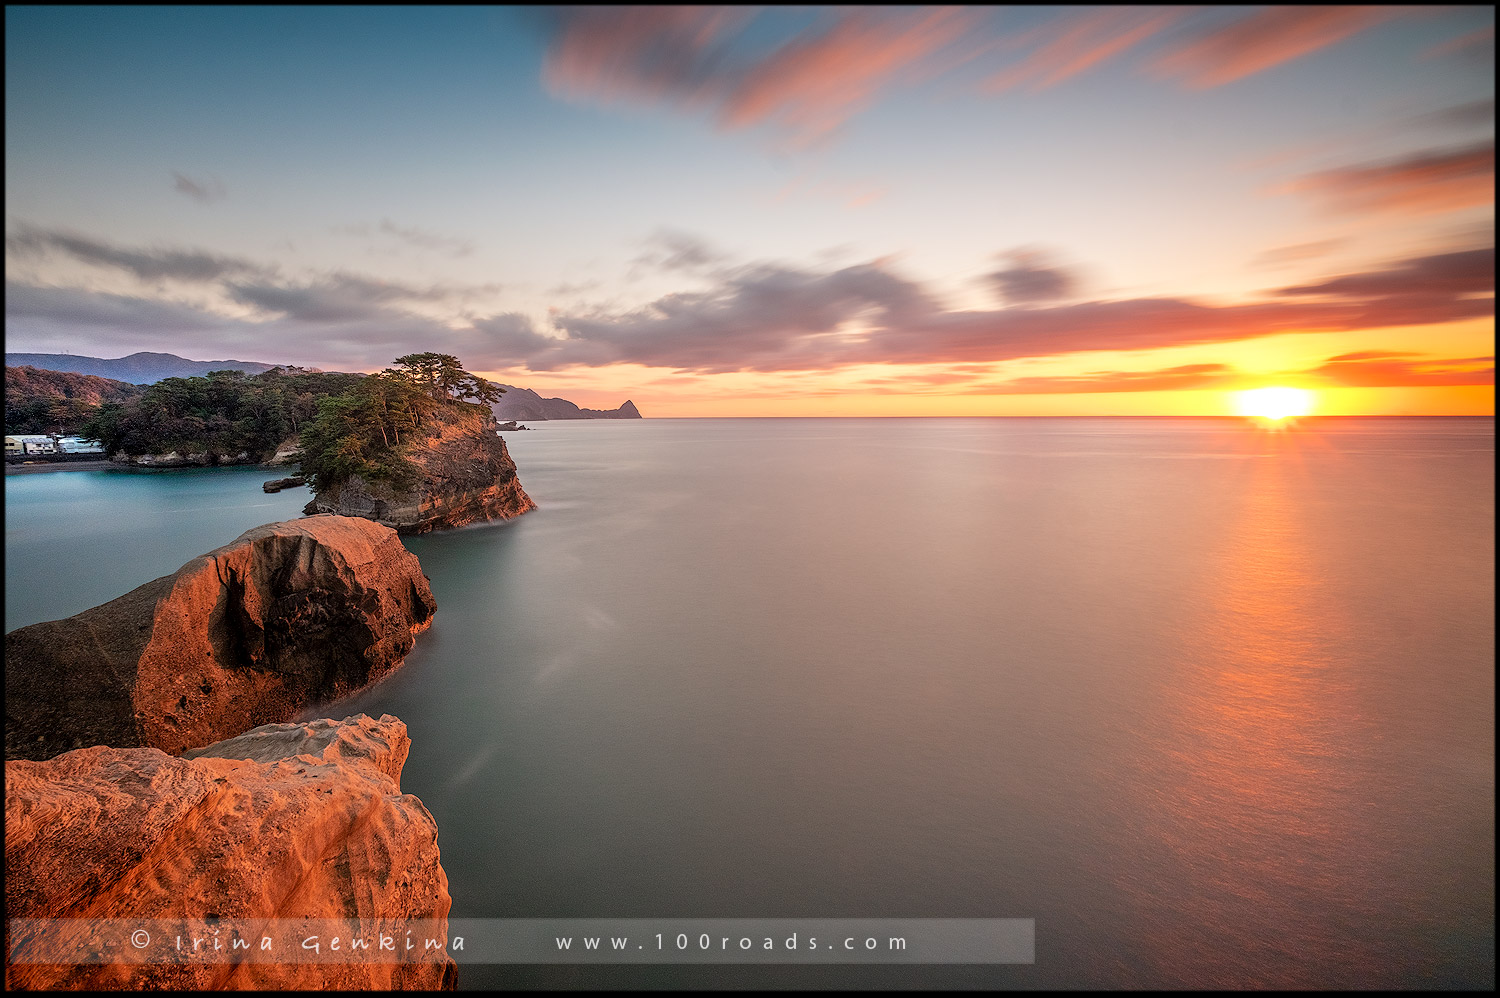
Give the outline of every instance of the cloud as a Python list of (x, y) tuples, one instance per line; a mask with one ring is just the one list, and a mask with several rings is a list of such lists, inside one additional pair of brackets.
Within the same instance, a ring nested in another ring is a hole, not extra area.
[(7, 235), (7, 250), (22, 256), (35, 256), (57, 251), (91, 265), (121, 269), (147, 281), (172, 279), (190, 282), (212, 282), (231, 275), (263, 273), (268, 269), (241, 258), (222, 256), (199, 250), (134, 250), (121, 248), (96, 240), (55, 230), (45, 230), (22, 224), (14, 233)]
[(983, 84), (984, 89), (997, 92), (1019, 87), (1032, 91), (1046, 89), (1102, 64), (1169, 26), (1190, 12), (1190, 8), (1147, 8), (1113, 7), (1073, 12), (1055, 19), (1035, 34), (1043, 43), (1026, 58), (994, 75)]
[(472, 254), (475, 246), (470, 242), (460, 238), (444, 235), (416, 227), (406, 227), (398, 226), (389, 219), (382, 219), (379, 225), (379, 231), (417, 248), (438, 251), (454, 257), (460, 257)]
[(1142, 371), (1098, 371), (1076, 376), (1037, 376), (1014, 379), (998, 384), (975, 389), (975, 393), (987, 394), (1118, 393), (1122, 392), (1191, 390), (1221, 387), (1243, 381), (1244, 376), (1231, 367), (1222, 364), (1205, 363)]
[(227, 190), (222, 182), (215, 176), (206, 181), (197, 181), (173, 170), (173, 189), (203, 203), (208, 203), (226, 198)]
[(661, 229), (643, 241), (644, 251), (630, 262), (633, 269), (646, 268), (691, 273), (707, 269), (727, 259), (725, 255), (711, 247), (706, 241), (687, 233), (669, 229)]
[(959, 37), (973, 20), (962, 8), (946, 7), (901, 14), (875, 13), (867, 9), (845, 14), (827, 30), (795, 39), (746, 72), (729, 92), (721, 109), (721, 123), (728, 128), (746, 127), (768, 121), (780, 123), (803, 139), (825, 136), (869, 103), (880, 89), (901, 73)]
[(1339, 331), (1440, 323), (1494, 315), (1494, 298), (1479, 297), (1492, 287), (1493, 248), (1403, 261), (1368, 273), (1343, 275), (1318, 284), (1274, 289), (1264, 300), (1221, 306), (1175, 298), (1149, 298), (964, 312), (944, 311), (927, 290), (878, 261), (826, 272), (766, 264), (724, 270), (708, 290), (666, 296), (641, 308), (623, 312), (558, 313), (554, 318), (557, 336), (510, 329), (495, 347), (512, 351), (501, 364), (544, 370), (625, 362), (697, 372), (817, 370), (856, 364), (899, 363), (980, 363), (1093, 351), (1139, 350), (1242, 340), (1280, 333)]
[(1345, 244), (1346, 240), (1336, 238), (1275, 248), (1261, 252), (1252, 263), (1253, 267), (1277, 269), (1328, 255)]
[(1446, 298), (1455, 296), (1492, 294), (1494, 290), (1495, 252), (1493, 246), (1424, 257), (1406, 261), (1375, 272), (1347, 275), (1312, 284), (1283, 288), (1275, 293), (1284, 297), (1317, 297), (1372, 301), (1419, 298)]
[(1008, 254), (1013, 265), (988, 276), (1003, 303), (1014, 305), (1024, 305), (1067, 298), (1072, 296), (1076, 282), (1073, 273), (1048, 264), (1045, 254), (1032, 249), (1018, 249)]
[(231, 300), (263, 310), (310, 322), (333, 323), (380, 318), (391, 314), (391, 304), (418, 302), (445, 302), (460, 299), (477, 290), (493, 290), (434, 286), (419, 288), (397, 282), (381, 280), (344, 273), (334, 274), (300, 284), (267, 280), (255, 282), (225, 282), (224, 289)]
[(1493, 129), (1495, 121), (1495, 101), (1493, 97), (1488, 99), (1470, 102), (1421, 115), (1414, 120), (1416, 124), (1469, 130), (1488, 127)]
[(542, 72), (546, 87), (558, 96), (607, 104), (628, 101), (710, 109), (721, 126), (730, 130), (772, 124), (802, 143), (825, 137), (865, 106), (880, 90), (959, 37), (974, 16), (959, 7), (894, 12), (857, 9), (841, 11), (830, 24), (815, 26), (759, 58), (734, 55), (730, 45), (754, 16), (744, 9), (693, 7), (621, 7), (617, 8), (572, 8), (561, 11)]
[[(412, 285), (343, 272), (288, 280), (242, 261), (216, 285), (229, 301), (258, 310), (249, 317), (156, 296), (130, 296), (10, 281), (7, 293), (7, 330), (16, 342), (76, 349), (68, 334), (129, 349), (233, 351), (259, 359), (353, 370), (379, 368), (411, 350), (435, 350), (460, 356), (474, 370), (526, 368), (536, 372), (629, 363), (679, 371), (814, 371), (881, 363), (968, 365), (978, 381), (983, 365), (1022, 358), (1220, 343), (1283, 333), (1362, 330), (1493, 317), (1494, 249), (1489, 247), (1391, 262), (1383, 267), (1270, 290), (1259, 298), (1231, 305), (1167, 297), (1075, 302), (1052, 296), (1072, 289), (1069, 276), (1024, 249), (1008, 255), (1013, 264), (994, 278), (1011, 305), (991, 310), (955, 311), (944, 308), (936, 294), (883, 259), (846, 266), (797, 266), (766, 262), (734, 266), (716, 263), (693, 274), (706, 288), (666, 295), (635, 309), (554, 310), (546, 329), (512, 310), (472, 318), (453, 308), (484, 288)], [(148, 273), (162, 272), (172, 256), (106, 247), (109, 253)], [(1181, 386), (1214, 371), (1190, 366), (1155, 373)], [(688, 238), (658, 240), (663, 252), (691, 252), (698, 242)], [(1120, 386), (1147, 380), (1095, 371), (1083, 377)], [(1342, 358), (1337, 363), (1403, 361), (1408, 358)], [(95, 251), (102, 243), (70, 236)]]
[(1454, 56), (1466, 59), (1493, 58), (1494, 50), (1494, 25), (1492, 24), (1431, 47), (1422, 53), (1423, 58), (1430, 59)]
[(1404, 159), (1336, 169), (1308, 175), (1278, 188), (1276, 192), (1305, 194), (1322, 199), (1335, 210), (1346, 212), (1382, 211), (1414, 215), (1439, 213), (1494, 204), (1494, 141), (1457, 148), (1430, 151)]
[(1152, 66), (1158, 75), (1180, 79), (1189, 88), (1202, 89), (1224, 85), (1325, 48), (1402, 14), (1403, 8), (1370, 6), (1309, 6), (1270, 6), (1199, 36), (1160, 56)]
[(1405, 387), (1489, 385), (1494, 383), (1494, 356), (1463, 358), (1423, 358), (1418, 354), (1386, 352), (1356, 352), (1333, 357), (1319, 367), (1303, 372), (1344, 386), (1355, 387)]

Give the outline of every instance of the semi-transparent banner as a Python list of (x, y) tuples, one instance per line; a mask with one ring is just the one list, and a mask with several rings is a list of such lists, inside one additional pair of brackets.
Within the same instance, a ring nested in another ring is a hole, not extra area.
[(384, 920), (210, 919), (197, 920), (13, 919), (8, 922), (8, 962), (12, 964), (64, 964), (397, 963), (441, 959), (444, 954), (459, 963), (508, 964), (670, 963), (696, 964), (1030, 964), (1035, 962), (1035, 919), (745, 919), (513, 919)]

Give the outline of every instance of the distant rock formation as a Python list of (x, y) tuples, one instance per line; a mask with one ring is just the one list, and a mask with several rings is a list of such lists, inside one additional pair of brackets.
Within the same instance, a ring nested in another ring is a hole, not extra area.
[(437, 606), (418, 561), (390, 529), (357, 517), (319, 517), (264, 525), (115, 600), (66, 619), (22, 627), (5, 636), (6, 758), (44, 759), (68, 749), (89, 745), (150, 746), (175, 754), (231, 736), (259, 724), (289, 720), (310, 705), (343, 696), (397, 668), (431, 620)]
[(370, 519), (409, 535), (517, 516), (536, 507), (523, 490), (503, 439), (496, 434), (496, 421), (482, 408), (455, 409), (447, 406), (422, 423), (427, 437), (411, 445), (405, 455), (421, 470), (417, 486), (409, 492), (398, 495), (372, 485), (357, 475), (346, 481), (335, 495), (319, 491), (303, 511), (310, 514), (327, 512)]
[(262, 373), (278, 365), (234, 360), (210, 361), (193, 361), (168, 353), (139, 352), (121, 358), (111, 359), (66, 354), (6, 353), (6, 365), (11, 366), (28, 365), (48, 371), (70, 372), (112, 379), (136, 385), (152, 384), (165, 378), (205, 376), (213, 370), (240, 370), (248, 376)]
[[(415, 796), (401, 794), (399, 779), (411, 744), (404, 723), (388, 714), (376, 721), (362, 714), (338, 720), (266, 725), (175, 758), (155, 748), (84, 748), (44, 761), (8, 761), (5, 766), (5, 894), (7, 923), (19, 918), (167, 920), (249, 926), (252, 939), (273, 928), (264, 920), (334, 920), (364, 932), (383, 930), (403, 939), (408, 920), (435, 920), (445, 947), (451, 900), (440, 858), (435, 820)], [(452, 989), (458, 968), (443, 947), (413, 949), (409, 962), (261, 963), (245, 958), (188, 963), (16, 964), (6, 961), (6, 989), (127, 990)]]
[(497, 420), (598, 419), (637, 419), (642, 417), (632, 401), (628, 400), (615, 410), (582, 409), (572, 402), (559, 398), (543, 398), (533, 391), (503, 384), (505, 393), (498, 402), (492, 403), (491, 407)]

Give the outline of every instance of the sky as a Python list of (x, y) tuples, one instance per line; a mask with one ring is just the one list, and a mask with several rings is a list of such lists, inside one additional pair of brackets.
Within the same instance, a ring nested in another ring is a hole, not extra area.
[(376, 372), (410, 351), (444, 351), (491, 379), (607, 409), (631, 398), (646, 416), (1220, 415), (1236, 412), (1236, 391), (1273, 386), (1311, 389), (1318, 414), (1494, 414), (1494, 11), (1492, 7), (212, 7), (6, 7), (6, 350), (117, 357), (138, 351)]

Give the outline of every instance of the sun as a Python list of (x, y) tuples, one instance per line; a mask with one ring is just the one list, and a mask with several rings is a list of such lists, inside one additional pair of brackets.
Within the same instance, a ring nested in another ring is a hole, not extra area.
[(1242, 415), (1273, 421), (1279, 421), (1292, 417), (1305, 416), (1313, 410), (1314, 394), (1308, 390), (1284, 387), (1268, 387), (1240, 392), (1236, 395), (1238, 408)]

